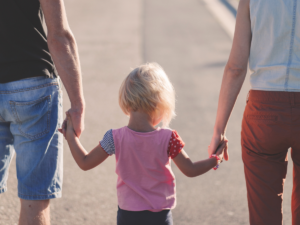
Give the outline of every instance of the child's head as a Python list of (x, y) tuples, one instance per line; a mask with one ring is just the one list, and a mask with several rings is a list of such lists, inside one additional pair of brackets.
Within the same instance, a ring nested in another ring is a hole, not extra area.
[(168, 127), (171, 120), (175, 115), (175, 93), (174, 89), (167, 76), (163, 69), (156, 63), (148, 63), (138, 67), (131, 71), (122, 84), (119, 91), (119, 104), (121, 108), (126, 115), (130, 115), (130, 111), (142, 111), (146, 113), (154, 120), (158, 120), (161, 118), (164, 127)]

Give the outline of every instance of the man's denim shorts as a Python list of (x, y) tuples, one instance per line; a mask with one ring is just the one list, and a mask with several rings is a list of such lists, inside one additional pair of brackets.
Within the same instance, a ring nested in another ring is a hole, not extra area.
[(62, 123), (62, 96), (60, 86), (59, 78), (34, 77), (13, 82), (0, 84), (0, 193), (7, 191), (7, 181), (10, 163), (16, 151), (16, 167), (18, 183), (18, 194), (19, 198), (27, 200), (43, 200), (61, 197), (63, 172), (63, 136), (57, 131)]

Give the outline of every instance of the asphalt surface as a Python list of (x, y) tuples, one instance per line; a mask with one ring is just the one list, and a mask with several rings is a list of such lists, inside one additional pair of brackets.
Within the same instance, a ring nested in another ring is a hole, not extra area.
[[(108, 129), (120, 127), (126, 125), (128, 119), (122, 112), (118, 105), (118, 89), (123, 79), (131, 69), (144, 62), (158, 62), (165, 70), (175, 87), (177, 99), (176, 111), (178, 116), (171, 124), (171, 128), (176, 129), (186, 144), (185, 149), (193, 161), (207, 158), (207, 149), (212, 134), (222, 73), (230, 51), (232, 41), (209, 11), (201, 0), (130, 0), (126, 1), (116, 0), (105, 1), (97, 0), (82, 1), (78, 0), (65, 0), (69, 22), (78, 44), (82, 66), (84, 90), (87, 104), (86, 113), (86, 128), (81, 138), (83, 144), (88, 151), (96, 146)], [(181, 225), (208, 225), (212, 224), (237, 225), (249, 224), (246, 191), (241, 154), (240, 140), (241, 122), (249, 86), (247, 78), (229, 122), (227, 136), (229, 140), (230, 161), (222, 164), (218, 171), (211, 171), (197, 178), (187, 178), (173, 165), (177, 187), (177, 207), (173, 210), (174, 224)], [(65, 142), (64, 153), (64, 175), (63, 198), (51, 201), (51, 220), (53, 225), (103, 224), (108, 225), (116, 224), (117, 201), (115, 187), (116, 181), (114, 157), (111, 157), (95, 169), (85, 172), (81, 171), (75, 163)], [(15, 163), (11, 163), (7, 193), (0, 196), (0, 225), (11, 225), (18, 223), (19, 201), (17, 197)], [(284, 196), (284, 224), (291, 224), (290, 199), (292, 184), (291, 164), (290, 162)], [(67, 110), (69, 106), (67, 95), (64, 94), (64, 109)]]

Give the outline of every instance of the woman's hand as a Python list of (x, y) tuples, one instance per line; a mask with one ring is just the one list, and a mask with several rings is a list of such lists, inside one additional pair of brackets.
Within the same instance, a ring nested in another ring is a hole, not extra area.
[(216, 151), (215, 153), (220, 159), (222, 163), (223, 157), (224, 159), (226, 154), (227, 159), (225, 159), (227, 162), (228, 158), (228, 140), (225, 136), (224, 139), (219, 146)]
[[(210, 157), (213, 154), (221, 154), (222, 158), (224, 158), (227, 162), (229, 158), (228, 147), (228, 139), (223, 135), (214, 134), (212, 138), (211, 142), (208, 148), (208, 153)], [(220, 148), (224, 142), (227, 142), (225, 148)]]

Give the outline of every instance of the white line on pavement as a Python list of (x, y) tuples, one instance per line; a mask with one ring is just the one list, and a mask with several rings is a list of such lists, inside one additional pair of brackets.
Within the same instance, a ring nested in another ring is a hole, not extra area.
[(208, 8), (212, 13), (219, 21), (222, 26), (231, 38), (233, 38), (235, 29), (235, 18), (234, 16), (220, 0), (203, 0)]

